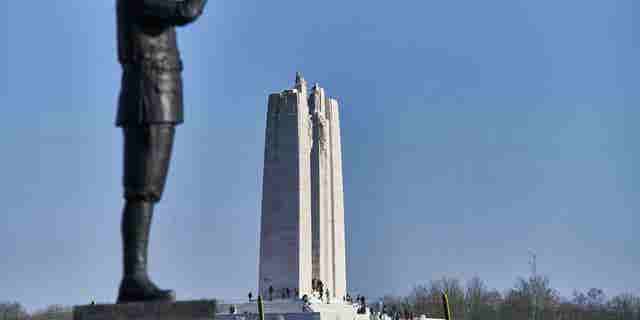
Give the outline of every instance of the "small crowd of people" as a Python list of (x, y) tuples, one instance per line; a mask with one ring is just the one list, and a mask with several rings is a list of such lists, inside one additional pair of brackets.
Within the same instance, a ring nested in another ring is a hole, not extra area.
[(353, 303), (365, 305), (366, 303), (365, 297), (360, 295), (357, 295), (355, 299), (355, 302), (354, 300), (348, 292), (347, 294), (343, 300), (350, 303)]
[(329, 289), (325, 288), (324, 284), (321, 280), (317, 279), (313, 278), (315, 279), (312, 279), (312, 293), (318, 297), (321, 301), (324, 301), (325, 296), (328, 304), (329, 303), (330, 293)]
[(385, 306), (381, 300), (370, 309), (371, 320), (397, 320), (426, 319), (425, 315), (417, 314), (413, 312), (406, 310), (399, 310), (396, 306), (388, 307), (386, 304)]
[[(273, 286), (269, 286), (267, 294), (268, 300), (273, 300), (275, 296), (276, 298), (279, 296), (283, 299), (297, 298), (299, 294), (298, 288), (282, 288), (278, 290), (278, 292), (277, 293)], [(253, 301), (253, 293), (249, 291), (248, 296), (249, 302)]]
[(352, 298), (348, 293), (346, 297), (345, 296), (345, 301), (352, 304), (356, 305), (356, 312), (359, 314), (366, 314), (366, 311), (367, 307), (365, 297), (360, 295), (357, 295), (355, 299), (355, 304)]
[[(267, 290), (267, 296), (270, 301), (279, 296), (283, 299), (290, 299), (292, 298), (297, 299), (299, 296), (299, 292), (298, 288), (281, 288), (277, 290), (271, 285)], [(312, 295), (324, 302), (330, 303), (330, 293), (329, 289), (325, 287), (324, 283), (321, 280), (313, 278), (312, 281)], [(342, 297), (343, 302), (353, 304), (358, 314), (366, 314), (367, 307), (365, 297), (361, 295), (358, 295), (354, 298), (348, 293)], [(300, 298), (306, 303), (310, 303), (309, 298), (306, 294)], [(248, 296), (249, 302), (253, 302), (253, 293), (249, 291)]]

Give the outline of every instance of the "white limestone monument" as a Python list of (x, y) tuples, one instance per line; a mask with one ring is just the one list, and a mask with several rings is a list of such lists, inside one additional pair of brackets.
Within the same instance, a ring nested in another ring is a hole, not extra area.
[(346, 265), (343, 188), (339, 111), (338, 100), (326, 96), (324, 89), (315, 84), (309, 95), (306, 82), (298, 72), (294, 88), (270, 95), (268, 101), (264, 162), (259, 271), (259, 293), (265, 297), (269, 297), (269, 288), (273, 289), (273, 297), (278, 297), (288, 288), (292, 295), (297, 291), (299, 297), (312, 292), (312, 279), (321, 280), (332, 298), (341, 300), (346, 294)]

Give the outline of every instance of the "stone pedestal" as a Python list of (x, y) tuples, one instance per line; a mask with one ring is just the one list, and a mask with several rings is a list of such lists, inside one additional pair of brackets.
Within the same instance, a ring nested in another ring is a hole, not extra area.
[(73, 320), (214, 320), (216, 311), (216, 302), (213, 300), (199, 300), (195, 301), (161, 302), (149, 302), (118, 304), (103, 304), (76, 306), (73, 309)]

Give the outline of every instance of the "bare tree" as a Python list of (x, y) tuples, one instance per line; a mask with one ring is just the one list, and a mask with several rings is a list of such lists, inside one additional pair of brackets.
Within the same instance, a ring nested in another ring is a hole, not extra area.
[[(441, 303), (441, 292), (447, 292), (454, 312), (454, 320), (522, 320), (529, 319), (534, 316), (536, 320), (640, 320), (640, 297), (629, 294), (621, 294), (608, 300), (603, 290), (596, 288), (588, 289), (586, 293), (574, 291), (571, 298), (562, 298), (551, 286), (548, 278), (537, 274), (527, 279), (518, 278), (513, 288), (505, 291), (503, 296), (496, 290), (488, 290), (487, 286), (479, 277), (474, 277), (467, 282), (466, 289), (462, 289), (460, 282), (452, 278), (445, 278), (430, 282), (426, 285), (416, 285), (407, 298), (386, 296), (384, 300), (388, 314), (405, 316), (404, 312), (408, 310), (416, 316), (423, 314), (431, 318), (444, 318)], [(533, 310), (534, 304), (535, 300), (538, 308), (534, 314)]]
[[(609, 307), (615, 316), (615, 320), (634, 320), (634, 313), (638, 313), (637, 312), (637, 300), (638, 298), (629, 293), (625, 293), (614, 297), (609, 303)], [(636, 314), (636, 319), (638, 318)]]
[(73, 316), (71, 307), (67, 307), (60, 305), (51, 305), (43, 310), (36, 311), (30, 318), (30, 320), (72, 320)]
[(516, 285), (505, 294), (505, 302), (501, 311), (506, 318), (521, 319), (528, 319), (535, 314), (535, 320), (548, 319), (552, 319), (560, 303), (560, 299), (558, 293), (550, 287), (549, 279), (547, 277), (538, 275), (527, 280), (520, 278), (516, 281)]
[(478, 277), (474, 277), (467, 282), (465, 297), (466, 307), (466, 320), (473, 320), (496, 319), (498, 315), (498, 309), (501, 302), (501, 295), (497, 290), (489, 291), (483, 281)]
[(20, 320), (27, 319), (28, 315), (26, 311), (23, 306), (19, 303), (15, 302), (0, 302), (0, 320)]

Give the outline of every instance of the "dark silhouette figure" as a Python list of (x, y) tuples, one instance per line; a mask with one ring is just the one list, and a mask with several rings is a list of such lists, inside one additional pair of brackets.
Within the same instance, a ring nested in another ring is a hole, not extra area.
[(273, 299), (273, 295), (274, 289), (272, 286), (269, 286), (269, 300), (271, 301)]
[(148, 243), (154, 204), (160, 200), (164, 189), (174, 140), (175, 126), (183, 122), (182, 63), (177, 45), (175, 26), (184, 26), (196, 20), (202, 13), (207, 0), (117, 0), (117, 24), (118, 58), (123, 70), (116, 125), (123, 128), (124, 138), (124, 171), (123, 178), (125, 202), (121, 227), (123, 243), (123, 256), (124, 274), (120, 285), (117, 303), (144, 301), (174, 301), (176, 296), (172, 290), (160, 290), (149, 278), (147, 270)]
[(322, 297), (324, 290), (324, 285), (322, 281), (320, 280), (318, 280), (317, 285), (317, 289), (319, 292), (321, 300), (322, 298)]
[(252, 292), (249, 292), (248, 295), (249, 302), (253, 301), (252, 300), (252, 296), (253, 298)]

